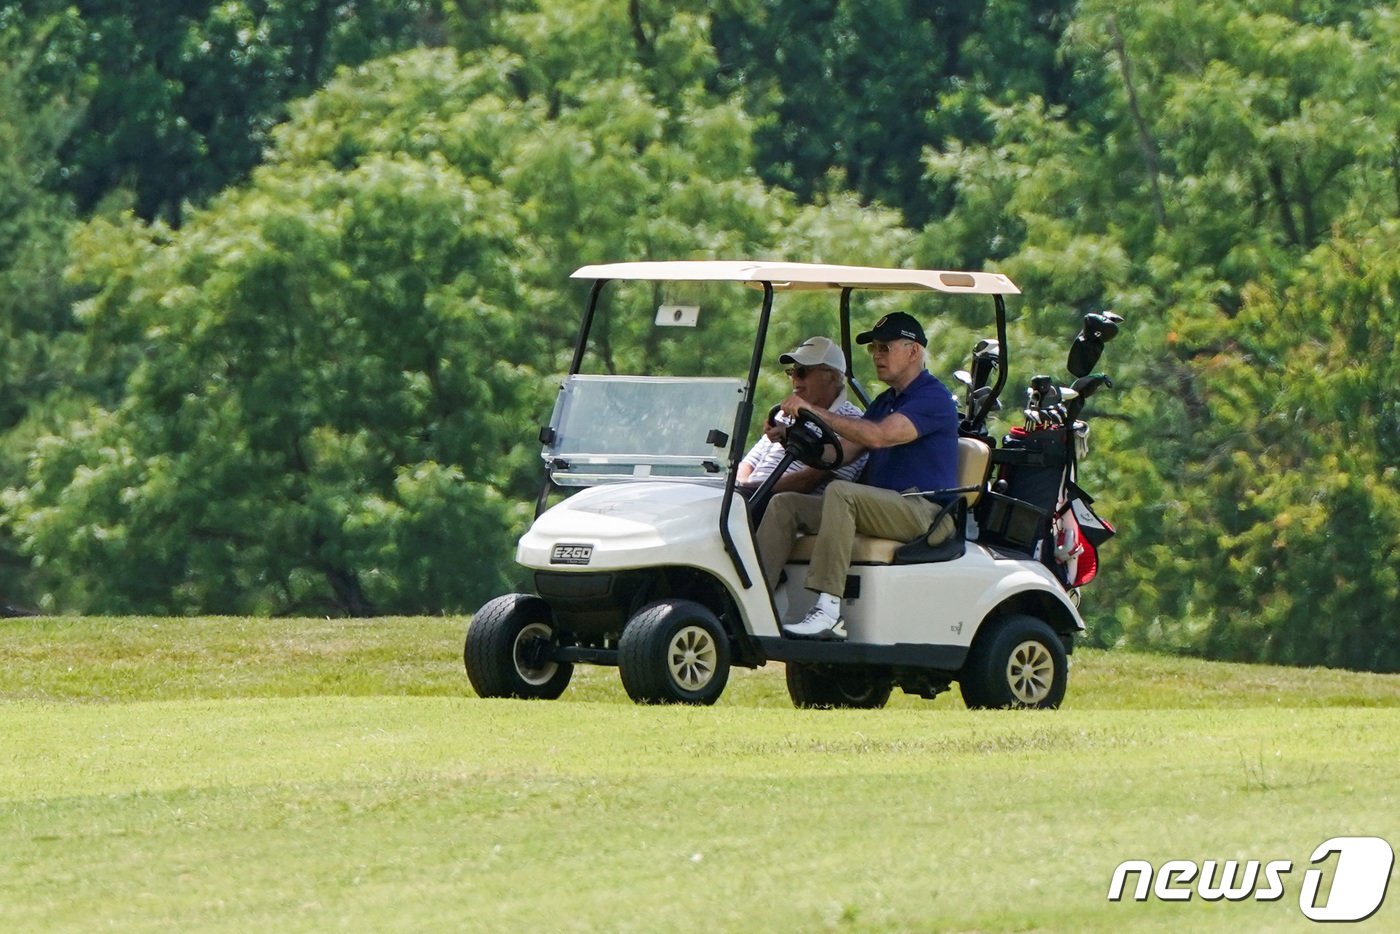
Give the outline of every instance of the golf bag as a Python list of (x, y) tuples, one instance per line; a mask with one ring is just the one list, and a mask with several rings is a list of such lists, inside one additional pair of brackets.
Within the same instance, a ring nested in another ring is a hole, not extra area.
[(1045, 564), (1068, 590), (1088, 583), (1097, 573), (1097, 547), (1114, 533), (1112, 526), (1098, 517), (1091, 508), (1093, 500), (1075, 484), (1076, 442), (1073, 426), (1032, 430), (1013, 428), (991, 457), (997, 474), (989, 492), (979, 503), (978, 524), (981, 541), (995, 547), (1026, 553)]
[(1068, 587), (1074, 588), (1088, 583), (1096, 576), (1098, 567), (1097, 551), (1099, 546), (1115, 533), (1115, 529), (1092, 510), (1093, 499), (1070, 480), (1066, 486), (1065, 500), (1055, 514), (1052, 524), (1055, 562), (1064, 570), (1052, 567)]

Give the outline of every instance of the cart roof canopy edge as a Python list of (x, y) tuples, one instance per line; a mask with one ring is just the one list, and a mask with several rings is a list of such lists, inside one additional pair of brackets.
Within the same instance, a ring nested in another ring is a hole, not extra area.
[(747, 283), (759, 288), (766, 281), (776, 290), (868, 289), (877, 290), (925, 290), (953, 294), (1013, 295), (1021, 292), (1008, 277), (999, 273), (886, 268), (810, 263), (709, 260), (629, 262), (587, 265), (575, 270), (571, 279), (665, 281), (729, 281)]

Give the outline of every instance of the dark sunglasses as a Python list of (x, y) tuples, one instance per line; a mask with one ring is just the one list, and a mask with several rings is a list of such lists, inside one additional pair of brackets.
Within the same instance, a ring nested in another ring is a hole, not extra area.
[(824, 369), (825, 367), (818, 365), (809, 366), (805, 365), (796, 365), (785, 369), (784, 372), (791, 378), (806, 378), (809, 373), (815, 372)]

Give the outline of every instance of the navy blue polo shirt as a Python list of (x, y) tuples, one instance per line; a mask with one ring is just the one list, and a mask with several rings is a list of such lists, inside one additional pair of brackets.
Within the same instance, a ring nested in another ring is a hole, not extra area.
[(957, 487), (957, 445), (959, 417), (956, 403), (951, 392), (925, 369), (900, 393), (890, 387), (875, 398), (862, 417), (868, 420), (877, 421), (896, 412), (908, 418), (918, 432), (919, 438), (908, 443), (885, 448), (872, 448), (862, 479), (868, 484), (902, 492), (912, 488), (925, 491)]

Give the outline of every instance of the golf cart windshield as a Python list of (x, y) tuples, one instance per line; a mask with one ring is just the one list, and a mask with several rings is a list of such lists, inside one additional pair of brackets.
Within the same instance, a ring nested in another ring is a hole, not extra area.
[(563, 486), (585, 486), (605, 482), (657, 478), (722, 485), (725, 481), (726, 451), (738, 408), (744, 397), (744, 382), (738, 379), (582, 375), (576, 374), (565, 379), (544, 437), (543, 456), (554, 483)]

